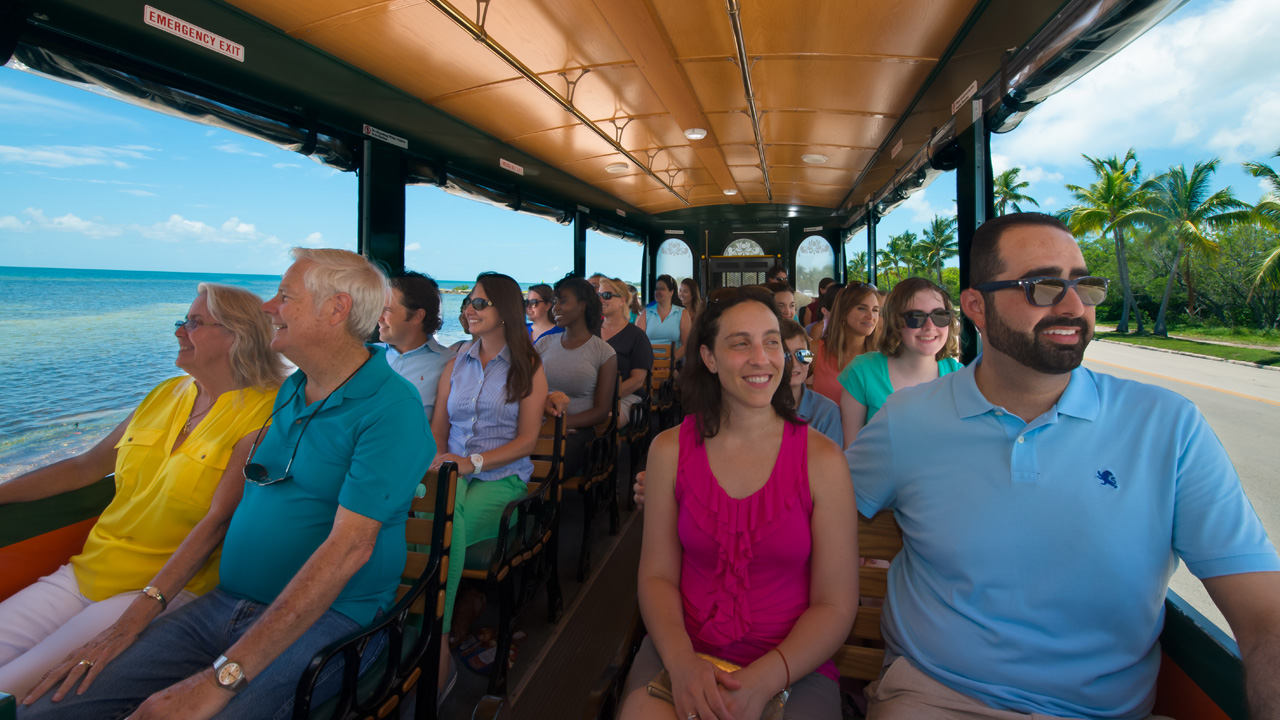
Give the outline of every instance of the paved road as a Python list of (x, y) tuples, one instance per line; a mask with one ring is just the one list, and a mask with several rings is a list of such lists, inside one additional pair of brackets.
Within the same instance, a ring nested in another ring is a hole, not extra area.
[[(1182, 394), (1198, 406), (1224, 445), (1240, 476), (1246, 492), (1273, 541), (1280, 541), (1280, 426), (1280, 372), (1150, 350), (1117, 343), (1093, 342), (1086, 353), (1086, 366), (1096, 371), (1161, 386)], [(1199, 581), (1181, 566), (1172, 581), (1172, 588), (1226, 630), (1226, 625)]]

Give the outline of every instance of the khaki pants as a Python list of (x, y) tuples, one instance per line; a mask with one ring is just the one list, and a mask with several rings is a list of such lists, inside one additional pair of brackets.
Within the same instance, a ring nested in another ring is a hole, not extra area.
[[(952, 689), (933, 679), (913, 666), (903, 657), (898, 657), (882, 674), (880, 679), (868, 686), (866, 692), (869, 702), (866, 720), (1061, 720), (1053, 716), (995, 709)], [(1172, 720), (1161, 716), (1150, 716), (1148, 720)]]

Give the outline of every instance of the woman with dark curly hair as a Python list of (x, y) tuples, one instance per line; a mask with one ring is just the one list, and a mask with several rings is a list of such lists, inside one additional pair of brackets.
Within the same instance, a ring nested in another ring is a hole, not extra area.
[[(683, 404), (690, 412), (680, 427), (667, 430), (654, 440), (648, 465), (648, 489), (638, 582), (641, 612), (648, 631), (627, 680), (621, 718), (757, 718), (780, 691), (791, 690), (785, 709), (787, 718), (840, 718), (838, 675), (830, 659), (853, 625), (858, 590), (857, 567), (848, 559), (857, 555), (856, 508), (847, 464), (837, 445), (796, 418), (787, 357), (772, 296), (761, 288), (724, 288), (711, 294), (694, 332), (682, 383)], [(648, 694), (647, 685), (666, 670), (673, 705)], [(741, 667), (728, 673), (699, 654), (715, 657)]]
[(573, 477), (581, 468), (586, 446), (595, 438), (593, 426), (606, 420), (614, 405), (615, 384), (617, 380), (617, 361), (613, 347), (600, 337), (603, 314), (601, 300), (595, 287), (582, 278), (570, 276), (555, 283), (556, 323), (565, 330), (562, 334), (543, 337), (534, 345), (545, 367), (549, 388), (554, 393), (563, 393), (568, 399), (567, 406), (557, 405), (557, 414), (564, 413), (567, 432), (566, 477)]

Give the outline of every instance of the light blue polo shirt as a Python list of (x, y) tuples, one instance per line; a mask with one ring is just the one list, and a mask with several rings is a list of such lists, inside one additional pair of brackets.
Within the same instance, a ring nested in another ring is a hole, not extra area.
[(839, 407), (828, 398), (806, 387), (803, 392), (797, 411), (797, 416), (807, 421), (811, 427), (834, 441), (838, 447), (843, 448), (844, 442), (841, 416)]
[(375, 344), (385, 349), (387, 362), (394, 371), (407, 379), (416, 389), (421, 398), (426, 419), (429, 427), (433, 411), (439, 379), (445, 366), (454, 356), (454, 352), (442, 346), (432, 337), (416, 349), (401, 353), (386, 343)]
[(272, 479), (281, 478), (296, 446), (297, 451), (288, 480), (264, 486), (246, 482), (242, 499), (233, 516), (223, 545), (219, 588), (235, 597), (270, 604), (329, 535), (339, 506), (382, 523), (371, 557), (346, 584), (330, 608), (366, 626), (379, 610), (391, 607), (406, 559), (405, 524), (413, 494), (435, 453), (435, 444), (427, 428), (419, 399), (411, 384), (389, 368), (382, 348), (370, 347), (370, 359), (325, 401), (305, 404), (305, 374), (299, 370), (286, 380), (277, 394), (275, 417), (252, 459), (266, 466)]
[(1280, 563), (1223, 447), (1193, 403), (1170, 391), (1077, 368), (1057, 405), (1029, 423), (989, 403), (975, 385), (975, 364), (938, 380), (894, 393), (847, 451), (860, 512), (869, 517), (883, 509), (894, 509), (905, 546), (891, 565), (882, 628), (889, 649), (945, 685), (996, 708), (1083, 718), (1144, 719), (1152, 707), (1166, 590), (1179, 558), (1199, 578), (1247, 572), (1280, 570)]

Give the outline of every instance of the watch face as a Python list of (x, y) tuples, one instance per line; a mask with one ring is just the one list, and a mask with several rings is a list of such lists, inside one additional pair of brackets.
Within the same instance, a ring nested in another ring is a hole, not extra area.
[(238, 663), (232, 662), (226, 662), (217, 672), (217, 679), (219, 684), (225, 686), (231, 686), (238, 682), (243, 676), (242, 670)]

